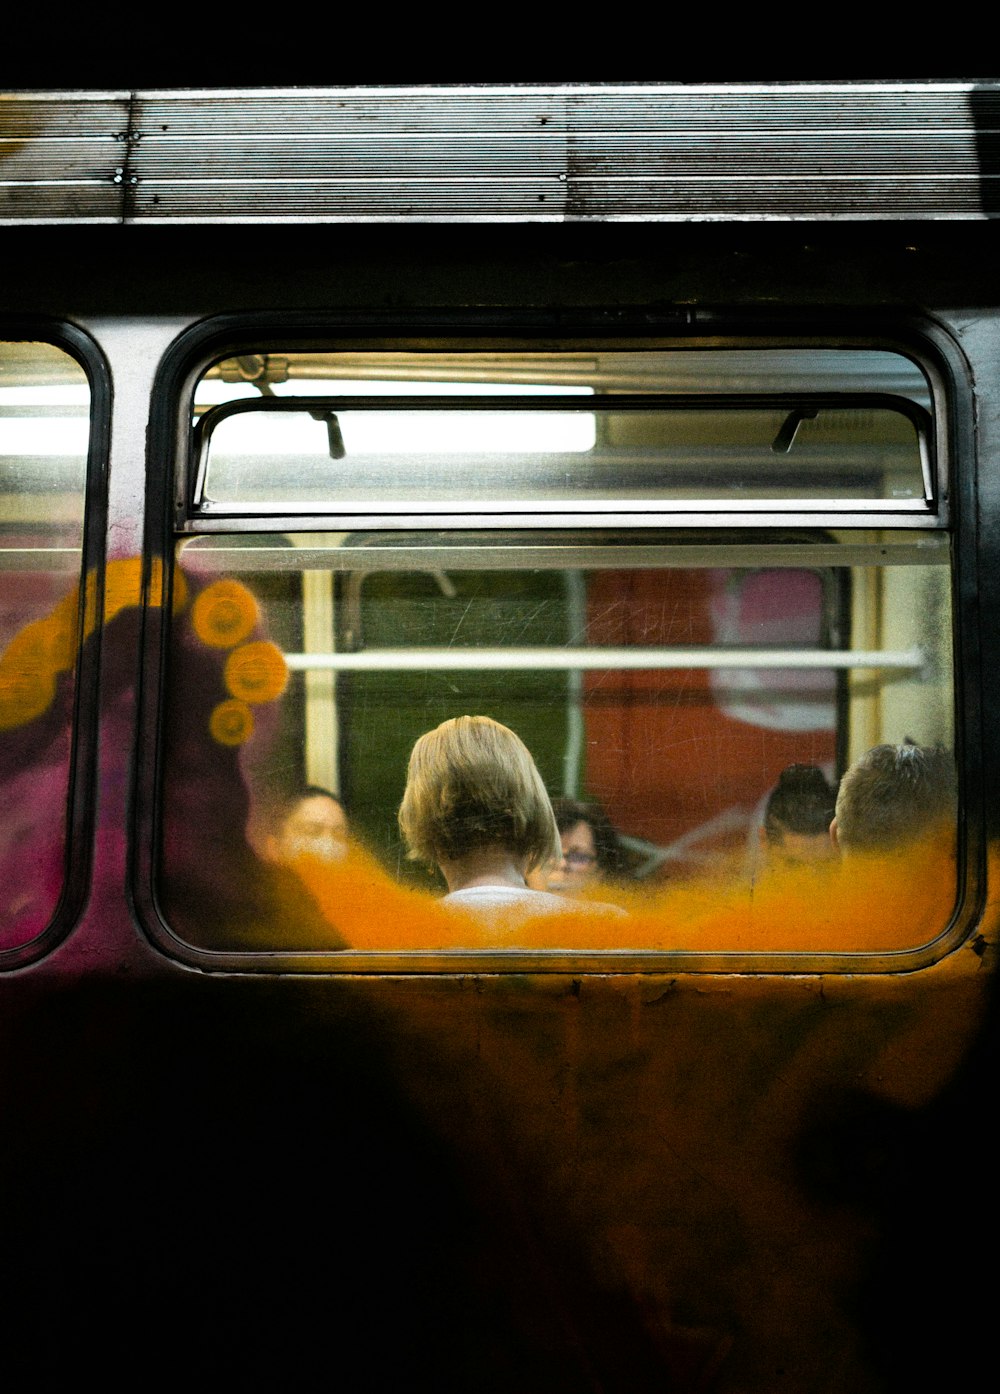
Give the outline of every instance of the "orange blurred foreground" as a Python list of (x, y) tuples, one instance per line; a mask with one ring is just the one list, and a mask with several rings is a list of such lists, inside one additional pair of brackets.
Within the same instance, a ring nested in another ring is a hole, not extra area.
[[(568, 900), (566, 913), (526, 917), (522, 909), (506, 918), (498, 911), (488, 917), (400, 885), (363, 851), (353, 847), (340, 862), (330, 863), (304, 857), (294, 867), (330, 924), (351, 948), (386, 952), (426, 949), (549, 948), (598, 950), (779, 951), (888, 951), (925, 945), (946, 929), (956, 901), (956, 865), (950, 832), (889, 855), (856, 857), (840, 862), (774, 869), (754, 882), (718, 877), (636, 890), (599, 890), (592, 910)], [(627, 912), (624, 916), (609, 915), (605, 904), (611, 898)]]

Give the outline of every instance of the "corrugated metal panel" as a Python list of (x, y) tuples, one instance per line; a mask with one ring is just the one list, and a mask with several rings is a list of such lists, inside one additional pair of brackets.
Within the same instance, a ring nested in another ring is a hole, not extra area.
[(0, 94), (0, 222), (120, 222), (122, 217), (122, 190), (126, 175), (130, 103), (129, 93)]
[(883, 84), (632, 87), (589, 86), (136, 92), (132, 94), (14, 94), (0, 101), (0, 221), (437, 221), (826, 218), (978, 218), (994, 216), (1000, 203), (1000, 84)]

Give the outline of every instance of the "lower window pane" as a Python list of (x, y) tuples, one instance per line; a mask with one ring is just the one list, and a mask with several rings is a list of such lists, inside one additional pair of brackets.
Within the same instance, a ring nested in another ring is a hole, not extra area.
[(946, 928), (956, 895), (950, 572), (945, 538), (848, 533), (840, 535), (672, 536), (618, 548), (604, 539), (304, 535), (196, 538), (180, 545), (175, 580), (187, 603), (174, 606), (165, 754), (161, 895), (171, 926), (184, 941), (209, 949), (710, 951), (884, 951), (926, 944)]

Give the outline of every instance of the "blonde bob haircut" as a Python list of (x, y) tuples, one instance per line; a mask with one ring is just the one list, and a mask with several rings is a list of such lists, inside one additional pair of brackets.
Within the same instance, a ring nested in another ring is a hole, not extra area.
[(411, 857), (435, 864), (457, 860), (482, 847), (500, 847), (527, 861), (529, 869), (560, 855), (560, 840), (550, 800), (531, 755), (521, 739), (510, 729), (486, 716), (463, 716), (446, 721), (417, 740), (410, 755), (405, 793), (397, 817)]

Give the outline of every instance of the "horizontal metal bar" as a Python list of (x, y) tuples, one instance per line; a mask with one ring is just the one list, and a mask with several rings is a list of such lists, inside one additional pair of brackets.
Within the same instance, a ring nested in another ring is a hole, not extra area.
[(336, 393), (236, 399), (207, 409), (202, 433), (209, 434), (217, 421), (238, 414), (296, 414), (333, 409), (340, 413), (382, 414), (402, 412), (447, 414), (511, 413), (660, 414), (670, 416), (685, 412), (746, 414), (784, 412), (796, 408), (848, 412), (878, 410), (903, 415), (923, 425), (927, 414), (904, 395), (867, 391), (810, 391), (806, 390), (739, 392), (619, 392), (612, 394), (568, 394), (557, 386), (550, 393), (458, 395), (452, 392), (372, 395)]
[[(483, 516), (529, 514), (559, 509), (569, 517), (614, 513), (651, 515), (668, 518), (673, 514), (703, 513), (748, 515), (784, 506), (789, 512), (812, 513), (854, 512), (873, 515), (875, 525), (879, 515), (916, 514), (929, 515), (930, 505), (925, 498), (871, 499), (818, 497), (809, 500), (791, 492), (783, 499), (776, 489), (772, 494), (755, 499), (735, 499), (721, 492), (717, 498), (670, 498), (661, 493), (654, 499), (593, 498), (578, 500), (570, 497), (486, 500), (460, 497), (443, 502), (425, 497), (370, 500), (353, 498), (329, 503), (341, 510), (336, 516), (351, 516), (367, 509), (379, 509), (386, 515), (470, 515)], [(315, 516), (316, 500), (305, 500), (299, 505), (287, 499), (266, 501), (216, 503), (210, 500), (190, 511), (192, 520), (199, 523), (206, 519), (299, 516), (294, 510), (301, 507), (302, 516)]]
[(313, 532), (350, 533), (425, 530), (428, 536), (439, 536), (448, 530), (504, 532), (564, 529), (571, 534), (585, 529), (652, 530), (681, 527), (693, 529), (766, 529), (770, 528), (905, 529), (941, 531), (950, 522), (947, 501), (939, 500), (934, 508), (916, 512), (902, 509), (887, 500), (884, 513), (862, 513), (853, 502), (838, 510), (826, 503), (815, 513), (790, 499), (783, 509), (779, 501), (769, 500), (758, 502), (759, 513), (750, 509), (737, 512), (721, 500), (715, 506), (704, 500), (693, 513), (673, 511), (673, 505), (632, 513), (621, 511), (616, 504), (606, 503), (607, 512), (588, 514), (566, 512), (565, 505), (556, 504), (557, 511), (546, 511), (541, 502), (525, 513), (483, 511), (482, 504), (463, 514), (452, 507), (404, 512), (249, 513), (245, 516), (201, 514), (190, 518), (179, 508), (176, 527), (181, 535), (242, 534), (249, 536)]
[(717, 669), (760, 668), (794, 670), (864, 669), (920, 670), (925, 666), (925, 655), (918, 646), (905, 650), (837, 651), (814, 649), (697, 646), (669, 648), (629, 646), (623, 647), (534, 648), (502, 649), (404, 648), (335, 653), (291, 653), (284, 656), (291, 671), (335, 670), (340, 671), (516, 671)]
[(181, 545), (181, 561), (193, 570), (213, 573), (300, 572), (308, 570), (372, 572), (438, 570), (475, 571), (518, 570), (621, 570), (695, 568), (699, 567), (767, 569), (947, 565), (951, 554), (947, 535), (909, 533), (888, 543), (846, 541), (841, 543), (687, 543), (591, 545), (556, 542), (531, 546), (522, 540), (512, 545), (473, 544), (458, 540), (450, 544), (364, 546), (353, 542), (338, 546), (337, 539), (293, 545), (232, 546), (203, 536)]
[(80, 572), (82, 563), (82, 551), (80, 547), (37, 547), (35, 548), (0, 548), (0, 571)]

